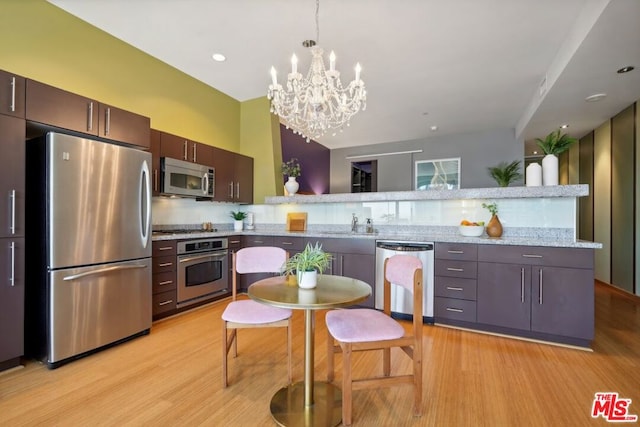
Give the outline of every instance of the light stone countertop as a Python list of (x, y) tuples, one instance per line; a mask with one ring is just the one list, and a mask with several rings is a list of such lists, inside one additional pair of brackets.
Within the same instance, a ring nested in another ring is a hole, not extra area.
[(500, 238), (490, 238), (486, 236), (476, 237), (467, 237), (451, 233), (404, 233), (378, 232), (371, 234), (361, 232), (355, 233), (347, 231), (331, 231), (311, 230), (304, 232), (289, 232), (282, 230), (264, 229), (266, 230), (257, 229), (252, 231), (246, 230), (238, 233), (232, 230), (223, 230), (211, 232), (173, 234), (165, 234), (153, 235), (152, 241), (194, 239), (203, 238), (240, 236), (272, 236), (314, 238), (342, 238), (424, 242), (461, 243), (504, 245), (538, 246), (551, 247), (582, 248), (588, 248), (597, 249), (602, 248), (602, 244), (595, 242), (556, 237), (552, 238), (546, 238), (526, 236), (504, 236)]

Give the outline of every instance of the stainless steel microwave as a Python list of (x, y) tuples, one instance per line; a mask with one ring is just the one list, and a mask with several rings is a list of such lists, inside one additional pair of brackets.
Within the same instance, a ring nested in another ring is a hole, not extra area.
[(161, 167), (162, 175), (160, 192), (163, 194), (197, 198), (202, 197), (214, 197), (215, 177), (214, 169), (210, 167), (172, 158), (164, 157), (161, 160)]

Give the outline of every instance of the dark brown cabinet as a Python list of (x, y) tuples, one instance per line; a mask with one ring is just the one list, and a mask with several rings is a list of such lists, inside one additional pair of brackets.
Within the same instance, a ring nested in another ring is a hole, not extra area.
[(478, 252), (478, 275), (477, 318), (478, 324), (523, 332), (518, 335), (528, 336), (579, 345), (588, 345), (594, 334), (594, 292), (593, 249), (582, 249), (481, 245)]
[(24, 274), (25, 252), (24, 237), (16, 238), (0, 238), (0, 286), (0, 371), (20, 365), (20, 358), (24, 353), (24, 313), (25, 299)]
[(0, 70), (0, 114), (21, 118), (25, 118), (25, 78), (2, 70)]
[(160, 181), (161, 177), (160, 162), (160, 154), (161, 136), (161, 132), (151, 128), (150, 135), (150, 152), (152, 156), (151, 176), (152, 180), (152, 195), (157, 197), (160, 193)]
[(215, 189), (214, 200), (239, 203), (253, 203), (253, 158), (214, 147), (213, 150), (213, 164), (215, 171)]
[(177, 257), (175, 240), (153, 241), (152, 274), (152, 310), (153, 320), (158, 319), (174, 313), (177, 308), (177, 272), (176, 267)]
[(434, 315), (436, 322), (468, 326), (463, 322), (476, 323), (477, 256), (478, 249), (476, 244), (443, 243), (436, 243), (435, 249), (434, 308)]
[(0, 114), (0, 148), (2, 152), (0, 159), (0, 237), (9, 237), (24, 236), (25, 210), (25, 120)]
[(41, 83), (27, 78), (26, 83), (26, 105), (25, 116), (27, 120), (43, 124), (126, 143), (149, 149), (150, 141), (150, 119), (146, 117), (111, 106), (103, 104), (98, 101)]
[(179, 136), (164, 132), (161, 133), (160, 157), (167, 157), (213, 167), (213, 154), (214, 148), (211, 146), (184, 138)]

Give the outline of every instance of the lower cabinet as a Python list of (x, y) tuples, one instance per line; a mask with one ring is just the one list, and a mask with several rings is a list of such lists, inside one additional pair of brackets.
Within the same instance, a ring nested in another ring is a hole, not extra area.
[(0, 245), (0, 292), (0, 371), (6, 369), (20, 365), (20, 358), (24, 353), (24, 312), (25, 300), (24, 273), (25, 253), (24, 238), (0, 238)]
[(511, 246), (507, 247), (490, 247), (479, 247), (478, 257), (477, 322), (481, 328), (547, 340), (585, 346), (594, 338), (594, 292), (593, 249), (548, 248)]
[(457, 324), (467, 326), (465, 322), (476, 323), (477, 265), (477, 245), (473, 244), (447, 243), (436, 243), (435, 247), (434, 310), (435, 321), (439, 323)]
[(152, 270), (152, 311), (153, 319), (155, 320), (175, 313), (177, 308), (177, 279), (176, 264), (177, 260), (175, 240), (166, 240), (164, 241), (153, 241), (153, 247)]

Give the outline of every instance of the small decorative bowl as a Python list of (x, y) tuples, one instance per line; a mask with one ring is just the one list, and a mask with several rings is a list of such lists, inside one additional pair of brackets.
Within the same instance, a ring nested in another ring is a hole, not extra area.
[(460, 225), (459, 227), (459, 231), (462, 236), (469, 237), (478, 237), (482, 235), (484, 231), (485, 227), (483, 226), (468, 226)]

